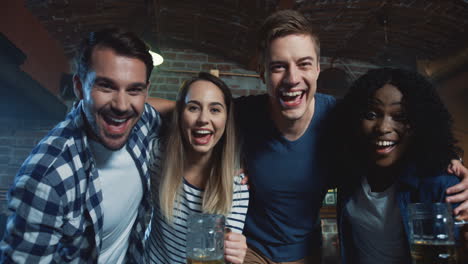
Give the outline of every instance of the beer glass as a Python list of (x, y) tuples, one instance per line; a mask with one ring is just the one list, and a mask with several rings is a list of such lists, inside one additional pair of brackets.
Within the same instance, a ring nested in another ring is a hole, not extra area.
[(456, 243), (454, 233), (454, 222), (450, 205), (445, 203), (416, 203), (408, 205), (409, 219), (409, 232), (411, 253), (413, 264), (457, 264)]
[(224, 238), (225, 220), (224, 215), (195, 213), (189, 216), (187, 224), (186, 248), (187, 264), (224, 264)]

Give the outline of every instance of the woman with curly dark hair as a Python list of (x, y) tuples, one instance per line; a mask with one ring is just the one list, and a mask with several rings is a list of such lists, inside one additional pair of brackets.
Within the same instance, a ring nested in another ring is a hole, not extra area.
[(432, 84), (418, 73), (399, 69), (384, 68), (370, 71), (355, 82), (346, 96), (338, 107), (339, 125), (337, 139), (346, 162), (339, 189), (339, 223), (343, 263), (412, 263), (407, 236), (407, 204), (417, 202), (444, 202), (447, 188), (459, 182), (457, 176), (446, 174), (446, 166), (459, 150), (455, 147), (456, 141), (452, 133), (452, 119)]

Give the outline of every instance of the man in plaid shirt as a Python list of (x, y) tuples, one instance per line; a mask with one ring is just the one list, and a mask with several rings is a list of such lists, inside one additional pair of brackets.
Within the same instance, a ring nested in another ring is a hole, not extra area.
[(13, 212), (8, 221), (6, 235), (0, 245), (2, 263), (119, 263), (125, 262), (140, 263), (143, 250), (143, 239), (150, 209), (148, 164), (151, 139), (155, 138), (161, 123), (160, 115), (146, 103), (150, 75), (153, 68), (152, 60), (146, 45), (133, 34), (115, 29), (109, 29), (92, 33), (84, 40), (77, 55), (77, 72), (74, 78), (75, 93), (80, 100), (64, 121), (60, 123), (37, 145), (21, 167), (9, 194), (9, 209)]

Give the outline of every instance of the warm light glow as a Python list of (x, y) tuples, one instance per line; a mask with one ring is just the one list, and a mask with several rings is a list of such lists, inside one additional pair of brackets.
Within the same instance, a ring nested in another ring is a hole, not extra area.
[(148, 52), (151, 54), (153, 61), (153, 65), (156, 66), (157, 66), (163, 63), (163, 57), (159, 54), (155, 52), (151, 51)]

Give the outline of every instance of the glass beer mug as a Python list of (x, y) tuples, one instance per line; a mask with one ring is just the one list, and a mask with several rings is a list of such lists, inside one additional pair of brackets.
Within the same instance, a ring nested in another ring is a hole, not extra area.
[(458, 263), (456, 251), (456, 242), (454, 234), (454, 221), (452, 217), (451, 205), (444, 203), (415, 203), (408, 206), (409, 218), (409, 229), (411, 253), (412, 259), (414, 264), (454, 264)]
[(186, 239), (186, 250), (187, 264), (224, 264), (224, 240), (225, 218), (223, 215), (211, 214), (205, 214), (197, 213), (189, 216), (187, 226), (188, 227)]

